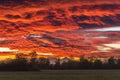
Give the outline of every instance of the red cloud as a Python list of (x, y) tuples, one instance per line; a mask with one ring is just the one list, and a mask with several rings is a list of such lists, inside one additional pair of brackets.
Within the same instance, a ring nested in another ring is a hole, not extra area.
[[(119, 32), (107, 32), (101, 33), (103, 32), (85, 31), (88, 29), (92, 29), (115, 26), (119, 26), (120, 20), (120, 1), (118, 0), (114, 1), (113, 5), (113, 0), (105, 1), (91, 0), (93, 1), (75, 0), (61, 0), (63, 1), (58, 0), (54, 1), (44, 0), (43, 1), (39, 0), (3, 0), (5, 1), (0, 1), (1, 6), (0, 7), (0, 18), (0, 38), (6, 38), (6, 40), (0, 40), (0, 46), (3, 47), (8, 47), (17, 49), (22, 50), (27, 50), (41, 52), (49, 52), (54, 54), (57, 56), (83, 56), (81, 55), (90, 56), (95, 56), (99, 57), (104, 56), (109, 56), (113, 55), (111, 52), (107, 53), (100, 53), (100, 51), (95, 47), (107, 43), (111, 43), (115, 41), (119, 41), (120, 40), (119, 36)], [(45, 35), (43, 36), (45, 37), (28, 39), (28, 36), (32, 34), (41, 35)], [(47, 35), (47, 37), (44, 36)], [(11, 38), (10, 40), (8, 39)], [(91, 53), (94, 52), (96, 53)]]

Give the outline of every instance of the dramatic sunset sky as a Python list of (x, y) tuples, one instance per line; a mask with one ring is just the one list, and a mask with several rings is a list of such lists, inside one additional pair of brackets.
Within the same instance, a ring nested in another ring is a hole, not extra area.
[(21, 52), (25, 52), (26, 53), (31, 51), (35, 51), (39, 54), (59, 56), (68, 57), (75, 57), (84, 56), (89, 57), (87, 56), (99, 57), (120, 56), (120, 0), (0, 0), (0, 52), (15, 51)]

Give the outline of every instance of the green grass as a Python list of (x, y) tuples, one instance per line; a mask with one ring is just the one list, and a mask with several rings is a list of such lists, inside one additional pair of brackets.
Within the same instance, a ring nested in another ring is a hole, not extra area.
[(44, 70), (40, 72), (0, 72), (0, 80), (120, 80), (120, 70)]

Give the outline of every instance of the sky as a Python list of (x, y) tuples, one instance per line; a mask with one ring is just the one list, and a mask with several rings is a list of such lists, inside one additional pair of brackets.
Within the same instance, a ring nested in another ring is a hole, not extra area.
[(38, 53), (47, 55), (48, 54), (55, 57), (78, 57), (83, 56), (88, 57), (92, 56), (93, 57), (105, 57), (116, 56), (120, 56), (120, 0), (0, 0), (0, 35), (0, 51), (5, 52), (10, 52), (16, 50), (19, 52), (35, 51)]

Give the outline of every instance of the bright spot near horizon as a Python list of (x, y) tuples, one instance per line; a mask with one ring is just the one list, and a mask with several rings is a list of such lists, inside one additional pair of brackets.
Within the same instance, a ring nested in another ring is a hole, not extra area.
[(43, 53), (37, 52), (38, 55), (48, 56), (52, 56), (54, 54), (50, 53)]
[(0, 52), (17, 52), (19, 50), (11, 50), (10, 48), (0, 47)]

